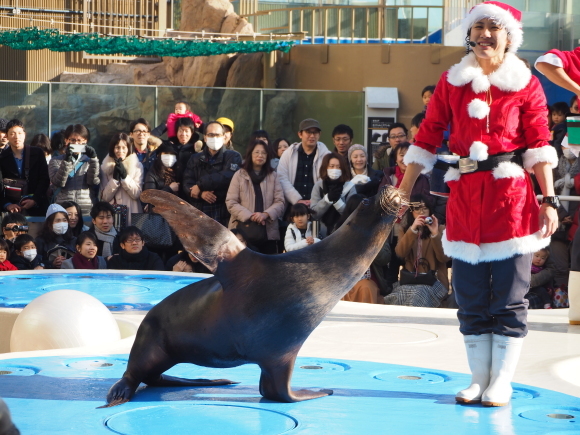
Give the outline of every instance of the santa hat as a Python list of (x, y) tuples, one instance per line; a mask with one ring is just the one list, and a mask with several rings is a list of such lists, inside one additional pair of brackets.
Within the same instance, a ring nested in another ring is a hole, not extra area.
[(508, 49), (509, 52), (515, 53), (521, 45), (523, 41), (523, 33), (521, 21), (522, 17), (521, 11), (507, 4), (496, 1), (486, 1), (473, 7), (464, 19), (462, 23), (464, 34), (467, 34), (473, 25), (478, 21), (485, 18), (491, 19), (497, 24), (503, 28), (509, 33), (508, 38), (510, 42)]

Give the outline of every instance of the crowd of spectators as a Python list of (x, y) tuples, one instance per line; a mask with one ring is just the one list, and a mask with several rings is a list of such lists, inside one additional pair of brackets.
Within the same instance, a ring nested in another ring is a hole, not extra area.
[[(3, 183), (1, 203), (3, 237), (0, 241), (0, 270), (65, 269), (122, 269), (209, 273), (208, 269), (177, 242), (163, 249), (148, 246), (144, 229), (133, 225), (132, 216), (153, 211), (139, 199), (142, 190), (155, 189), (172, 193), (227, 227), (251, 249), (270, 255), (299, 250), (324, 238), (336, 231), (364, 198), (374, 196), (384, 185), (399, 186), (407, 168), (403, 159), (421, 125), (435, 86), (426, 86), (421, 93), (424, 110), (413, 117), (409, 128), (400, 121), (391, 125), (380, 146), (372, 151), (354, 142), (355, 134), (351, 127), (341, 123), (332, 129), (333, 151), (320, 141), (321, 125), (316, 119), (304, 119), (298, 126), (296, 143), (283, 138), (272, 140), (266, 130), (253, 131), (243, 157), (233, 146), (234, 122), (224, 117), (205, 122), (190, 110), (186, 102), (178, 102), (166, 122), (153, 129), (143, 117), (130, 123), (127, 131), (113, 135), (105, 157), (100, 161), (91, 143), (90, 131), (82, 124), (73, 124), (49, 137), (38, 133), (27, 146), (25, 125), (18, 120), (0, 119), (0, 167)], [(393, 230), (370, 269), (344, 299), (361, 302), (438, 307), (456, 307), (448, 271), (452, 260), (444, 254), (441, 238), (445, 227), (446, 197), (431, 193), (431, 174), (421, 175), (412, 189), (410, 209)], [(576, 237), (580, 211), (577, 202), (564, 202), (558, 211), (561, 225), (550, 246), (534, 255), (532, 287), (528, 296), (531, 308), (551, 308), (554, 289), (566, 287), (570, 268), (579, 267), (580, 237)], [(580, 168), (577, 157), (566, 143), (566, 114), (579, 112), (576, 98), (569, 103), (557, 103), (548, 109), (553, 143), (561, 160), (555, 174), (555, 186), (561, 195), (576, 195), (580, 190)], [(45, 218), (37, 238), (28, 234), (28, 216)], [(449, 154), (444, 142), (440, 154)]]

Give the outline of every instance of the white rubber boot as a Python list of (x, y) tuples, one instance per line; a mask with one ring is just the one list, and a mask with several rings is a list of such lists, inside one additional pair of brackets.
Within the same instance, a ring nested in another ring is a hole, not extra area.
[(468, 335), (464, 336), (464, 340), (470, 369), (472, 373), (471, 385), (467, 388), (461, 391), (456, 394), (456, 401), (463, 403), (480, 403), (484, 390), (488, 387), (490, 380), (491, 361), (492, 349), (492, 334), (483, 334), (481, 335)]
[(481, 399), (482, 405), (487, 406), (504, 406), (509, 403), (513, 390), (511, 386), (511, 382), (520, 356), (523, 340), (523, 338), (517, 338), (498, 335), (493, 334), (492, 343), (492, 355), (491, 378), (489, 386), (484, 392)]
[(580, 325), (580, 272), (576, 271), (570, 271), (569, 278), (568, 287), (569, 309), (569, 323), (573, 325)]

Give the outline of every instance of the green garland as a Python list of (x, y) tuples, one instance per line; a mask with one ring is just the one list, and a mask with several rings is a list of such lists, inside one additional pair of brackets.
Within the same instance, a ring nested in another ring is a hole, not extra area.
[(36, 27), (28, 27), (15, 30), (0, 31), (0, 45), (5, 45), (17, 50), (35, 50), (46, 49), (59, 52), (84, 51), (91, 54), (120, 54), (128, 56), (145, 56), (176, 57), (205, 56), (234, 53), (270, 52), (276, 50), (288, 52), (294, 43), (293, 41), (246, 41), (218, 42), (172, 39), (161, 39), (157, 40), (135, 36), (106, 36), (95, 33), (79, 33), (75, 34), (61, 33), (56, 29), (40, 29)]

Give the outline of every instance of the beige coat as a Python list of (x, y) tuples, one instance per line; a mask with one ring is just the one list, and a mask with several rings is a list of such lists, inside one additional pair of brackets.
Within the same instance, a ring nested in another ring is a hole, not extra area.
[[(230, 229), (237, 227), (238, 221), (243, 222), (248, 221), (254, 212), (255, 202), (255, 192), (250, 178), (248, 174), (244, 169), (240, 169), (234, 175), (230, 184), (225, 201), (228, 211), (231, 215), (229, 226)], [(264, 210), (269, 216), (266, 222), (266, 227), (267, 235), (269, 240), (280, 240), (278, 220), (283, 216), (285, 205), (283, 190), (277, 172), (271, 172), (260, 184), (263, 198)]]
[[(429, 263), (430, 269), (436, 271), (438, 280), (449, 290), (449, 282), (447, 268), (447, 262), (451, 259), (444, 254), (441, 239), (445, 226), (440, 225), (438, 235), (434, 238), (430, 238), (422, 240), (422, 252), (420, 258), (425, 258)], [(405, 261), (405, 269), (411, 272), (415, 272), (415, 260), (417, 256), (418, 240), (420, 234), (414, 234), (410, 228), (405, 232), (400, 224), (395, 225), (395, 234), (398, 238), (398, 242), (395, 248), (395, 252), (397, 256)]]
[(103, 161), (101, 167), (101, 172), (100, 197), (102, 201), (110, 202), (112, 204), (122, 204), (128, 206), (128, 223), (130, 224), (130, 213), (142, 213), (141, 203), (139, 198), (142, 191), (143, 179), (143, 165), (139, 162), (135, 153), (132, 153), (122, 162), (127, 171), (127, 177), (119, 182), (113, 178), (113, 173), (115, 165), (114, 159), (107, 155)]

